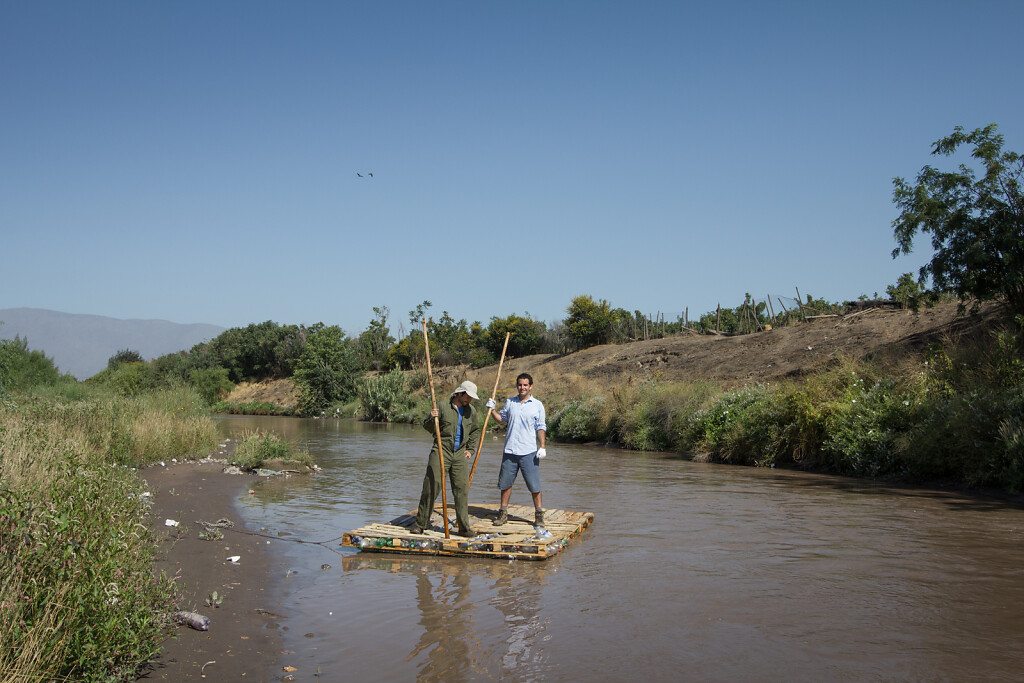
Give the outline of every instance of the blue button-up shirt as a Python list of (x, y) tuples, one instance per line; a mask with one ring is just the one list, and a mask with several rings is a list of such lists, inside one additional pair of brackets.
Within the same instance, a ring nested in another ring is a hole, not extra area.
[(500, 413), (503, 422), (507, 427), (504, 452), (519, 456), (535, 453), (538, 449), (536, 432), (540, 430), (546, 431), (546, 414), (543, 404), (537, 399), (532, 397), (522, 404), (517, 395), (507, 399)]

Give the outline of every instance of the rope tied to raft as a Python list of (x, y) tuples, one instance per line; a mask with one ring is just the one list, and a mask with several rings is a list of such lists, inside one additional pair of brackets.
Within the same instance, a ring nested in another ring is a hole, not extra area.
[(337, 550), (326, 545), (340, 540), (344, 536), (339, 536), (334, 538), (322, 541), (317, 541), (283, 537), (260, 532), (249, 531), (242, 529), (238, 529), (234, 528), (234, 522), (225, 518), (221, 518), (215, 522), (209, 522), (202, 520), (196, 520), (196, 523), (204, 528), (207, 533), (211, 533), (216, 530), (226, 529), (241, 534), (260, 537), (272, 540), (290, 542), (313, 545), (320, 545), (336, 554), (340, 554)]

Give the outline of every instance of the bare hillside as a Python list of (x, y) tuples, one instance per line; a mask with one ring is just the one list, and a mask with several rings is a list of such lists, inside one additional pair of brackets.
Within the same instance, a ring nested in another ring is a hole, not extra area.
[[(996, 314), (994, 307), (985, 308), (978, 316), (957, 316), (957, 304), (944, 304), (915, 314), (908, 310), (873, 309), (857, 314), (813, 319), (803, 323), (747, 335), (729, 336), (683, 334), (665, 338), (619, 345), (605, 345), (562, 356), (540, 355), (505, 361), (502, 385), (514, 383), (508, 379), (523, 371), (543, 377), (618, 383), (655, 377), (670, 381), (705, 379), (731, 385), (799, 376), (828, 365), (841, 357), (898, 356), (924, 349), (929, 343), (978, 333), (994, 322)], [(493, 388), (494, 368), (485, 368), (478, 382), (483, 387)], [(489, 374), (491, 385), (482, 381)]]

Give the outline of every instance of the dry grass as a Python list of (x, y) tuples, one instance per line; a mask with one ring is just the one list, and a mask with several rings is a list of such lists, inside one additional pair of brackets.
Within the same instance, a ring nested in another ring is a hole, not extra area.
[(281, 406), (292, 411), (297, 409), (300, 391), (291, 379), (282, 379), (280, 380), (271, 380), (255, 383), (243, 382), (237, 385), (224, 400), (229, 403), (236, 404), (259, 403), (270, 403)]
[(55, 674), (51, 669), (54, 663), (63, 661), (68, 647), (68, 631), (66, 627), (68, 610), (64, 603), (71, 589), (66, 585), (53, 596), (38, 615), (28, 635), (23, 637), (20, 632), (26, 615), (23, 608), (19, 588), (24, 580), (19, 567), (4, 556), (0, 561), (0, 681), (7, 683), (45, 681), (66, 681), (71, 679)]

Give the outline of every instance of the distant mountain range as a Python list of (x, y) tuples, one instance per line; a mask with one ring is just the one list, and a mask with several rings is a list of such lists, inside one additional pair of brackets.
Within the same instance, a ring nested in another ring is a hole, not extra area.
[(16, 335), (27, 341), (29, 349), (43, 352), (52, 359), (62, 373), (68, 373), (81, 380), (92, 376), (105, 368), (110, 357), (124, 349), (136, 351), (146, 360), (183, 350), (189, 350), (196, 344), (213, 339), (227, 328), (209, 324), (179, 324), (161, 320), (118, 319), (94, 315), (72, 314), (43, 309), (23, 308), (0, 309), (0, 339), (14, 339)]

